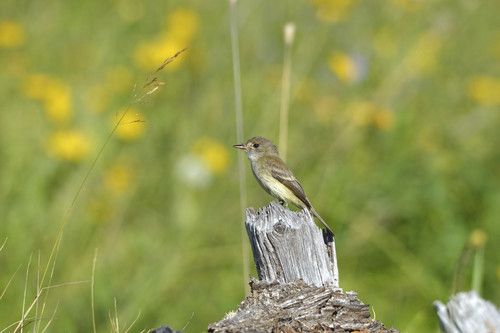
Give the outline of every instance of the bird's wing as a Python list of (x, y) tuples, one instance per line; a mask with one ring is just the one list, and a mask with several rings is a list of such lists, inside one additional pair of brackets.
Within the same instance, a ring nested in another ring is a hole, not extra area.
[(275, 158), (272, 164), (269, 165), (270, 167), (272, 177), (273, 177), (288, 188), (298, 199), (304, 203), (307, 208), (311, 208), (311, 204), (308, 199), (306, 195), (304, 190), (298, 181), (280, 158)]

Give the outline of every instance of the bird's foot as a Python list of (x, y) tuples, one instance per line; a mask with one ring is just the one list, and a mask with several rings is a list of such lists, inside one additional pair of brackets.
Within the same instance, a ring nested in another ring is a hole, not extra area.
[(284, 207), (287, 207), (287, 202), (284, 200), (280, 199), (278, 200), (280, 204)]

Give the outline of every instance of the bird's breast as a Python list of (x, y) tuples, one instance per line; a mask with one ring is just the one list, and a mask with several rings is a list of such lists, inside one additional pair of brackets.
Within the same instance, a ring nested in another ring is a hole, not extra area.
[(270, 171), (256, 163), (252, 163), (252, 170), (256, 178), (261, 186), (272, 196), (281, 200), (293, 202), (291, 203), (299, 207), (305, 206), (296, 195), (287, 187), (271, 175)]

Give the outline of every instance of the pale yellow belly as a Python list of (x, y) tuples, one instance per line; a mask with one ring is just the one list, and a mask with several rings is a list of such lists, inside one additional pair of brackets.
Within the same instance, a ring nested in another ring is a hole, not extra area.
[(293, 192), (270, 175), (263, 175), (260, 177), (260, 181), (263, 187), (265, 187), (268, 192), (273, 196), (281, 200), (288, 201), (299, 207), (305, 207), (301, 200), (298, 199)]

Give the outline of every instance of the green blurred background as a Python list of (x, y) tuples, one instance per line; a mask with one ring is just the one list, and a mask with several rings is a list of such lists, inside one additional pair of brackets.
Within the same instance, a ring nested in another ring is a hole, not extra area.
[[(109, 319), (118, 320), (122, 332), (138, 317), (130, 332), (168, 324), (188, 332), (199, 332), (237, 306), (244, 296), (237, 152), (230, 147), (236, 140), (228, 1), (1, 1), (0, 6), (0, 99), (0, 330), (18, 321), (32, 303), (61, 227), (65, 226), (50, 282), (51, 265), (42, 286), (63, 285), (46, 290), (28, 314), (28, 330), (56, 332), (92, 332), (91, 276), (95, 256), (94, 301), (97, 332), (117, 331)], [(484, 297), (499, 304), (500, 162), (500, 38), (497, 1), (491, 0), (416, 1), (408, 0), (358, 1), (351, 0), (269, 1), (238, 1), (238, 14), (245, 137), (260, 135), (278, 141), (284, 23), (295, 22), (297, 32), (292, 51), (292, 69), (288, 161), (318, 210), (336, 232), (342, 288), (357, 291), (361, 299), (372, 306), (377, 319), (404, 332), (435, 332), (439, 326), (431, 304), (435, 299), (446, 300), (456, 290), (470, 290), (473, 276)], [(165, 85), (139, 102), (145, 77), (167, 57), (186, 46), (190, 49), (158, 75)], [(248, 206), (263, 206), (272, 199), (259, 188), (245, 164), (248, 182)], [(89, 168), (122, 113), (127, 112), (91, 172), (75, 204), (71, 204)]]

